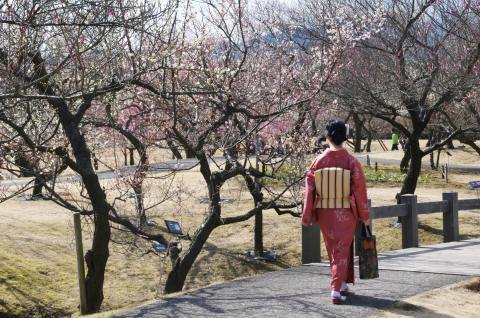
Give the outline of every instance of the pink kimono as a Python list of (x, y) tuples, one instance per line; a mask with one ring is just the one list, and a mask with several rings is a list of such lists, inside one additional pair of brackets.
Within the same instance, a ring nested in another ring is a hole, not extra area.
[[(332, 150), (328, 149), (322, 155), (318, 156), (307, 171), (303, 214), (302, 215), (302, 225), (309, 226), (319, 223), (329, 257), (332, 280), (331, 286), (332, 290), (339, 291), (343, 282), (350, 283), (354, 283), (353, 255), (353, 239), (358, 219), (364, 220), (368, 220), (369, 216), (365, 177), (360, 164), (358, 160), (348, 153), (346, 149)], [(351, 194), (350, 198), (351, 208), (329, 208), (315, 209), (318, 197), (315, 188), (315, 179), (314, 172), (320, 168), (336, 167), (351, 170)]]

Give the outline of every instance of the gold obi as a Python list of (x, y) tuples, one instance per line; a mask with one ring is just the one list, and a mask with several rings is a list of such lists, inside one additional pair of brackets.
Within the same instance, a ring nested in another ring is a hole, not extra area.
[(350, 183), (351, 171), (346, 169), (332, 167), (330, 168), (324, 168), (315, 171), (315, 186), (318, 197), (316, 208), (350, 208), (350, 203), (349, 199), (351, 190)]

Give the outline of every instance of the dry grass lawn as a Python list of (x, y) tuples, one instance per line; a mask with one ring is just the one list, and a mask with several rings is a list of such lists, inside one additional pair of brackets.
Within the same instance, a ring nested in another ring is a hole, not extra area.
[[(480, 162), (480, 156), (473, 149), (467, 146), (463, 149), (456, 149), (448, 150), (450, 156), (444, 151), (441, 152), (440, 159), (439, 161), (440, 165), (447, 163), (451, 163), (471, 165), (478, 165)], [(373, 162), (375, 158), (396, 159), (400, 160), (403, 154), (403, 151), (389, 151), (385, 152), (380, 146), (378, 142), (374, 142), (376, 143), (372, 143), (372, 151), (371, 156)], [(383, 140), (388, 149), (391, 149), (391, 141), (387, 140)], [(453, 143), (455, 147), (465, 146), (456, 140), (455, 139)], [(421, 147), (425, 147), (427, 140), (421, 140), (420, 143)], [(429, 162), (429, 156), (423, 157), (423, 162)], [(434, 155), (435, 162), (437, 159), (437, 153), (436, 151)], [(477, 141), (477, 145), (480, 145), (480, 142)]]
[[(27, 201), (18, 198), (0, 204), (0, 316), (62, 316), (77, 311), (78, 296), (72, 220), (71, 214), (49, 201)], [(290, 216), (277, 216), (272, 212), (264, 212), (265, 248), (275, 250), (280, 257), (277, 263), (259, 263), (245, 257), (245, 252), (253, 248), (253, 220), (242, 223), (221, 227), (214, 231), (190, 273), (184, 289), (192, 289), (219, 282), (300, 265), (300, 231), (299, 220)], [(141, 303), (155, 298), (164, 281), (170, 265), (170, 260), (162, 260), (154, 254), (138, 255), (148, 250), (149, 245), (139, 240), (134, 241), (127, 237), (128, 244), (111, 243), (111, 253), (106, 274), (104, 310), (110, 310)], [(173, 186), (180, 187), (191, 196), (179, 205), (177, 201), (169, 201), (152, 210), (151, 218), (162, 224), (164, 219), (174, 218), (180, 221), (185, 231), (191, 234), (201, 222), (208, 206), (199, 202), (206, 197), (206, 191), (202, 184), (198, 171), (183, 172)], [(458, 191), (460, 198), (474, 198), (477, 194), (464, 188), (465, 181), (477, 177), (470, 175), (452, 175), (451, 184), (444, 184), (437, 173), (429, 173), (425, 183), (420, 185), (418, 191), (419, 201), (440, 201), (442, 191)], [(377, 236), (379, 252), (401, 248), (401, 231), (388, 226), (394, 219), (385, 219), (374, 221), (374, 230)], [(224, 196), (235, 200), (232, 204), (224, 205), (224, 215), (234, 215), (250, 209), (252, 204), (247, 193), (238, 182), (232, 181), (225, 185)], [(422, 216), (420, 220), (420, 245), (442, 242), (442, 221), (440, 213), (429, 216)], [(394, 204), (394, 198), (399, 189), (399, 183), (387, 181), (369, 185), (369, 195), (374, 205)], [(460, 217), (460, 232), (463, 238), (480, 237), (480, 215), (477, 211), (463, 212)], [(88, 248), (90, 244), (90, 225), (84, 221), (84, 247)], [(152, 193), (161, 185), (158, 180), (152, 180), (148, 185)], [(126, 238), (116, 234), (113, 240), (124, 242)], [(381, 167), (387, 174), (394, 170), (388, 167)], [(64, 192), (72, 190), (69, 186), (65, 186)], [(109, 181), (105, 181), (105, 186), (109, 186)]]
[(429, 318), (444, 318), (451, 317), (474, 318), (479, 317), (480, 305), (480, 278), (474, 278), (467, 281), (455, 284), (445, 287), (429, 291), (412, 297), (399, 302), (390, 308), (381, 312), (374, 316), (376, 318), (401, 318), (406, 317)]

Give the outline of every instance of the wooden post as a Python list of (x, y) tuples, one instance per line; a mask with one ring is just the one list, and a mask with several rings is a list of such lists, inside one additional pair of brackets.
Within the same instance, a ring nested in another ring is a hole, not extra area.
[(302, 225), (302, 264), (315, 263), (319, 263), (321, 260), (321, 247), (320, 230), (320, 226), (318, 224), (311, 226), (307, 227)]
[(442, 199), (448, 201), (448, 206), (447, 211), (443, 213), (443, 230), (444, 242), (459, 241), (459, 232), (458, 209), (458, 193), (454, 192), (447, 192), (442, 194)]
[(401, 195), (400, 203), (407, 204), (407, 208), (408, 212), (407, 216), (402, 217), (402, 248), (418, 247), (418, 221), (417, 200), (417, 196), (412, 194)]
[(375, 162), (375, 171), (378, 171), (378, 162)]
[(445, 178), (447, 184), (448, 182), (448, 168), (449, 170), (448, 166), (448, 162), (446, 165), (445, 163)]
[(370, 167), (371, 167), (371, 164), (369, 155), (367, 154), (366, 158), (367, 166)]
[(131, 166), (135, 165), (134, 154), (134, 152), (135, 148), (128, 148), (130, 157), (130, 164)]
[(80, 297), (80, 311), (81, 315), (87, 314), (87, 303), (85, 283), (85, 274), (83, 252), (82, 233), (81, 226), (80, 213), (76, 212), (78, 213), (74, 213), (74, 227), (76, 247), (77, 265), (78, 281), (79, 285)]

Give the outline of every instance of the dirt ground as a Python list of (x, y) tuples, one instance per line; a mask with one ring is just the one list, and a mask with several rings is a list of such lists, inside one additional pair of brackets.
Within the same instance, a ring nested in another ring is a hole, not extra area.
[(404, 300), (394, 305), (393, 307), (383, 311), (374, 316), (376, 318), (401, 318), (406, 317), (429, 318), (444, 318), (451, 317), (474, 318), (479, 317), (480, 305), (480, 278), (472, 278), (470, 280), (445, 287), (429, 291)]
[[(38, 313), (42, 316), (64, 315), (77, 311), (78, 296), (72, 218), (71, 213), (49, 201), (27, 201), (18, 197), (0, 205), (0, 304), (0, 316), (7, 313), (26, 316), (30, 313)], [(253, 219), (246, 222), (221, 227), (214, 231), (187, 278), (185, 289), (192, 289), (219, 282), (300, 265), (301, 236), (299, 220), (288, 215), (278, 216), (270, 211), (264, 213), (264, 248), (278, 252), (279, 260), (274, 263), (256, 262), (245, 256), (245, 252), (253, 248)], [(158, 289), (162, 286), (171, 263), (151, 253), (141, 255), (150, 249), (150, 244), (115, 231), (106, 275), (104, 304), (102, 310), (109, 310), (142, 303), (158, 296)], [(191, 234), (202, 221), (208, 206), (200, 202), (207, 195), (198, 171), (187, 171), (177, 177), (171, 187), (180, 189), (189, 195), (183, 198), (168, 200), (149, 212), (149, 217), (162, 225), (163, 220), (173, 218), (180, 222), (185, 232)], [(420, 185), (417, 193), (419, 201), (439, 201), (443, 191), (457, 191), (460, 199), (479, 197), (475, 192), (465, 189), (465, 182), (479, 177), (475, 175), (452, 174), (450, 184), (445, 184), (436, 173), (430, 183)], [(246, 211), (253, 206), (248, 194), (239, 182), (232, 181), (225, 185), (224, 197), (234, 200), (232, 204), (223, 205), (223, 215), (235, 215)], [(379, 252), (401, 248), (401, 231), (388, 225), (395, 219), (374, 220), (374, 230), (377, 236)], [(442, 242), (442, 218), (441, 214), (420, 217), (420, 245)], [(374, 206), (394, 204), (400, 184), (388, 183), (369, 184), (369, 194)], [(460, 214), (460, 238), (480, 237), (480, 211), (468, 211)], [(159, 190), (169, 181), (153, 179), (147, 185), (152, 193), (157, 193), (158, 199), (163, 195)], [(90, 247), (91, 227), (88, 219), (83, 219), (84, 249)], [(73, 184), (59, 191), (74, 193)], [(105, 187), (113, 186), (112, 181), (103, 181)], [(327, 257), (324, 248), (321, 256)]]
[[(455, 149), (450, 149), (446, 151), (440, 151), (439, 164), (442, 165), (448, 163), (464, 164), (469, 165), (476, 165), (480, 164), (480, 156), (471, 148), (461, 143), (456, 140), (453, 142)], [(378, 142), (374, 142), (376, 143), (372, 143), (372, 150), (371, 157), (373, 162), (375, 158), (391, 159), (395, 159), (400, 160), (403, 155), (403, 151), (385, 151), (381, 148)], [(383, 140), (386, 147), (390, 150), (391, 148), (391, 141), (387, 140)], [(423, 158), (423, 162), (429, 162), (431, 156), (426, 156)], [(421, 140), (420, 143), (421, 147), (425, 147), (427, 140)], [(437, 150), (434, 154), (434, 159), (436, 163), (438, 154)], [(477, 141), (477, 145), (480, 145), (480, 142)]]

